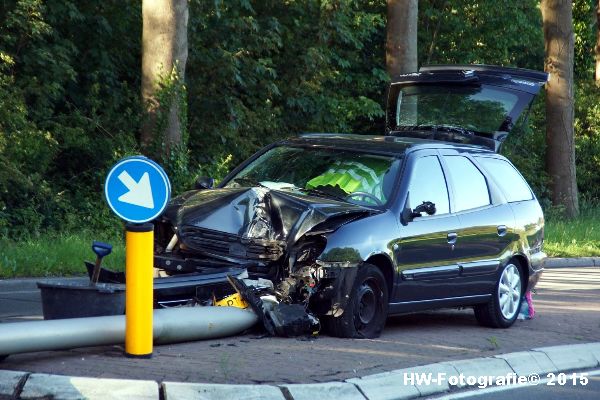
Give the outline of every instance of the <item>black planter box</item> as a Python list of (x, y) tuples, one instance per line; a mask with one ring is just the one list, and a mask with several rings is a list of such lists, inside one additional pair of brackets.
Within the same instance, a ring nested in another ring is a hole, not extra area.
[[(41, 292), (43, 312), (45, 320), (113, 315), (123, 315), (125, 311), (125, 273), (115, 272), (102, 268), (100, 275), (100, 282), (95, 286), (91, 286), (87, 281), (66, 281), (38, 282), (37, 285)], [(246, 272), (245, 268), (231, 268), (212, 268), (205, 271), (171, 276), (154, 278), (153, 288), (154, 302), (154, 308), (182, 305), (194, 300), (205, 301), (212, 299), (213, 295), (219, 298), (235, 293), (227, 279), (227, 275), (238, 276)], [(94, 264), (85, 262), (90, 274)]]
[(54, 282), (38, 282), (37, 285), (41, 292), (42, 303), (44, 319), (48, 320), (72, 318), (114, 315), (121, 315), (125, 313), (125, 284), (100, 283), (95, 286), (91, 286), (85, 282), (74, 282), (70, 281)]

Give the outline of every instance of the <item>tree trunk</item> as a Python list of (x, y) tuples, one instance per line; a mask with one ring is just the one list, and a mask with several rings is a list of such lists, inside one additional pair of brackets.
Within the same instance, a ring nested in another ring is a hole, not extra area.
[(596, 9), (596, 24), (597, 32), (596, 34), (597, 38), (595, 50), (595, 58), (596, 62), (595, 67), (595, 81), (598, 86), (600, 86), (600, 0), (598, 2)]
[(143, 22), (142, 45), (142, 72), (141, 95), (146, 114), (142, 126), (140, 138), (140, 144), (144, 150), (152, 152), (159, 152), (163, 150), (169, 153), (173, 146), (181, 144), (185, 122), (181, 120), (181, 99), (186, 99), (180, 92), (183, 88), (184, 76), (188, 53), (187, 35), (188, 13), (188, 0), (143, 0), (142, 5)]
[(546, 139), (547, 143), (546, 160), (546, 168), (549, 175), (553, 204), (564, 206), (567, 217), (576, 217), (579, 212), (575, 165), (574, 138), (574, 112), (573, 77), (574, 39), (571, 0), (541, 0), (541, 7), (545, 44), (545, 71), (549, 73), (549, 81), (546, 86)]
[(418, 0), (387, 0), (387, 18), (386, 41), (386, 65), (388, 74), (391, 78), (404, 73), (416, 72), (418, 67), (417, 54), (417, 33), (418, 11)]

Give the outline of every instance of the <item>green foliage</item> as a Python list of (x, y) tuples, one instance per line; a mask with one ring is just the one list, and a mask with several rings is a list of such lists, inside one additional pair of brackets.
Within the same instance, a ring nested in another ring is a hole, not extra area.
[(358, 5), (355, 1), (323, 1), (307, 0), (287, 2), (235, 0), (224, 2), (191, 1), (190, 14), (195, 16), (195, 23), (190, 24), (190, 52), (188, 67), (190, 148), (195, 162), (205, 165), (231, 153), (236, 163), (269, 142), (304, 131), (367, 131), (373, 129), (375, 118), (384, 117), (382, 103), (385, 79), (383, 56), (384, 2), (377, 2)]
[[(194, 177), (190, 170), (189, 153), (187, 146), (189, 140), (187, 128), (187, 90), (184, 82), (178, 71), (178, 67), (174, 66), (171, 72), (163, 75), (157, 83), (158, 89), (155, 94), (155, 98), (157, 105), (153, 116), (155, 120), (154, 129), (154, 141), (149, 152), (158, 156), (157, 160), (164, 168), (170, 178), (171, 183), (175, 192), (180, 192), (189, 188), (193, 182)], [(172, 108), (176, 106), (178, 120), (181, 128), (181, 142), (177, 144), (170, 143), (166, 133)]]
[[(159, 159), (171, 177), (176, 192), (189, 188), (197, 175), (211, 175), (220, 180), (231, 167), (267, 143), (304, 131), (373, 131), (382, 129), (383, 95), (386, 79), (383, 60), (384, 1), (361, 4), (348, 0), (256, 1), (241, 0), (209, 2), (194, 0), (190, 2), (189, 38), (190, 50), (185, 86), (178, 77), (167, 76), (159, 94), (161, 105), (177, 101), (185, 130), (183, 144)], [(141, 110), (139, 97), (140, 75), (141, 10), (139, 2), (101, 1), (12, 0), (4, 2), (0, 8), (0, 18), (6, 22), (0, 30), (0, 160), (3, 166), (0, 176), (0, 234), (19, 237), (36, 235), (47, 230), (68, 230), (84, 226), (93, 229), (119, 231), (120, 225), (103, 203), (102, 183), (109, 166), (123, 156), (139, 153), (135, 138), (139, 131)], [(158, 130), (165, 117), (158, 118)]]
[(585, 80), (589, 80), (593, 79), (595, 66), (594, 49), (597, 33), (595, 8), (597, 4), (597, 0), (573, 0), (573, 11), (575, 42), (575, 47), (574, 68), (575, 76)]
[(0, 175), (0, 234), (16, 237), (35, 235), (45, 230), (71, 229), (83, 225), (100, 229), (115, 228), (115, 220), (107, 217), (102, 200), (102, 181), (109, 165), (135, 146), (135, 133), (138, 128), (139, 112), (138, 105), (139, 72), (134, 68), (139, 52), (139, 5), (116, 1), (96, 2), (21, 0), (2, 2), (0, 17), (5, 23), (0, 30)]
[(544, 52), (541, 16), (537, 0), (524, 0), (520, 1), (508, 0), (434, 0), (426, 2), (419, 2), (419, 59), (421, 64), (436, 64), (455, 63), (468, 64), (472, 63), (516, 66), (524, 68), (543, 69), (543, 60)]
[(583, 198), (592, 201), (598, 201), (600, 198), (600, 89), (591, 81), (581, 80), (576, 89), (575, 118), (577, 179), (578, 187)]
[(215, 184), (217, 184), (235, 167), (233, 164), (233, 156), (230, 154), (222, 157), (212, 164), (204, 166), (200, 166), (198, 174), (199, 178), (201, 176), (211, 177), (215, 179)]
[[(185, 82), (168, 75), (158, 100), (165, 105), (177, 100), (184, 127), (184, 144), (158, 159), (170, 175), (176, 193), (192, 186), (197, 175), (208, 175), (221, 180), (232, 167), (266, 144), (304, 131), (382, 133), (384, 124), (386, 74), (384, 56), (386, 4), (383, 0), (358, 2), (349, 0), (217, 0), (213, 1), (191, 0), (188, 28), (189, 53)], [(42, 235), (46, 232), (85, 229), (119, 235), (123, 227), (104, 204), (102, 185), (108, 168), (121, 157), (140, 153), (137, 143), (141, 123), (140, 84), (141, 3), (110, 0), (101, 2), (66, 0), (6, 0), (0, 8), (0, 116), (0, 235), (16, 238)], [(543, 69), (543, 41), (538, 0), (434, 0), (419, 3), (419, 63), (485, 63)], [(600, 199), (600, 125), (600, 91), (591, 83), (595, 37), (594, 0), (575, 0), (574, 5), (576, 44), (576, 141), (579, 189), (585, 199)], [(544, 107), (541, 98), (534, 106), (530, 120), (518, 135), (511, 136), (504, 150), (525, 175), (542, 201), (547, 197), (547, 178), (544, 174)]]

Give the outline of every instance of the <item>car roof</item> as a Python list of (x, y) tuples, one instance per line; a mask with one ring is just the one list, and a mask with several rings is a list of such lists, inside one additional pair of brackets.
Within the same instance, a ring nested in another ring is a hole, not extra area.
[(380, 135), (343, 134), (337, 133), (305, 133), (296, 137), (290, 138), (280, 142), (282, 144), (312, 146), (345, 149), (370, 153), (399, 156), (415, 150), (426, 149), (452, 149), (476, 153), (495, 154), (494, 152), (486, 148), (480, 146), (463, 144), (416, 138), (387, 136)]

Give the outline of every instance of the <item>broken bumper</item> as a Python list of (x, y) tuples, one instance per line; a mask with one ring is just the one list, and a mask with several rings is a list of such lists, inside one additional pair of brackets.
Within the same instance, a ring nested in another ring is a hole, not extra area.
[[(154, 301), (157, 306), (170, 306), (185, 303), (194, 300), (199, 300), (201, 301), (210, 299), (214, 296), (218, 298), (227, 296), (233, 292), (232, 288), (227, 279), (228, 275), (235, 276), (239, 276), (246, 273), (246, 269), (239, 267), (229, 267), (225, 268), (206, 268), (201, 272), (181, 274), (171, 276), (154, 278), (153, 286), (154, 294)], [(120, 272), (115, 272), (102, 268), (99, 281), (106, 283), (125, 283), (125, 274)], [(89, 275), (94, 267), (92, 263), (85, 262)]]

